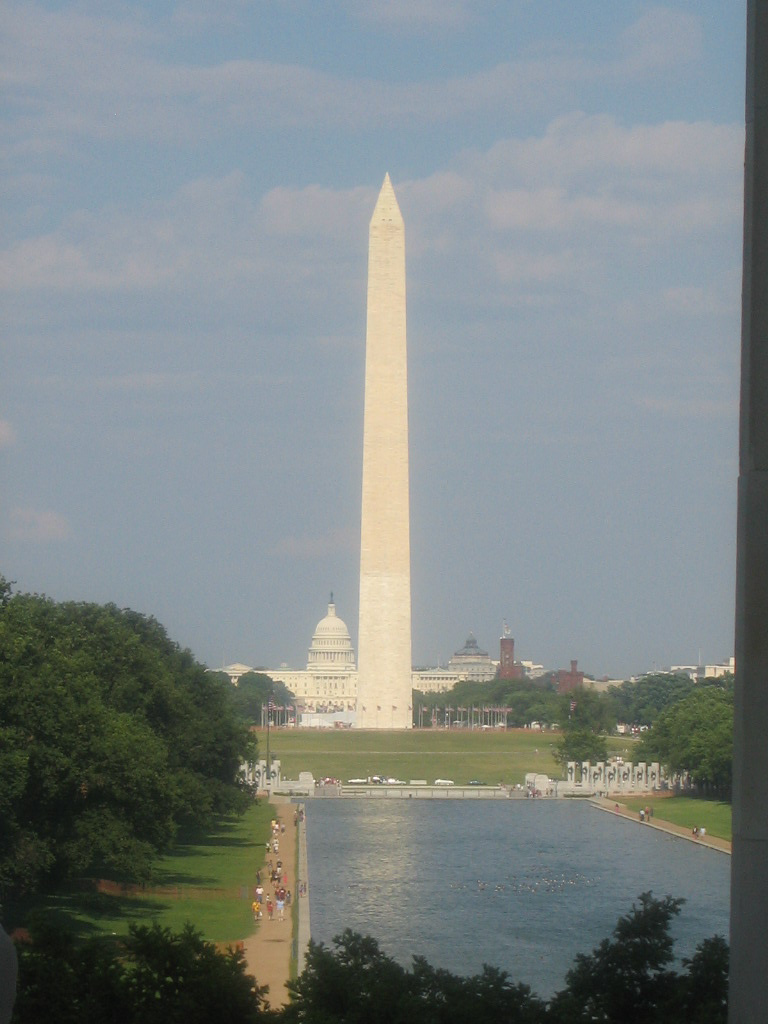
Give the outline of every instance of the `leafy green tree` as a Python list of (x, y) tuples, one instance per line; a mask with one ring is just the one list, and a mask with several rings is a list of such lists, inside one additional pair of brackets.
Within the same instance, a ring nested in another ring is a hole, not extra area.
[(239, 717), (249, 725), (260, 725), (262, 720), (262, 709), (271, 697), (277, 706), (287, 706), (293, 702), (293, 697), (282, 682), (273, 680), (269, 675), (257, 672), (248, 672), (241, 676), (236, 687), (233, 688), (233, 702)]
[(638, 759), (659, 760), (671, 772), (689, 772), (694, 783), (704, 792), (715, 792), (726, 798), (730, 795), (732, 775), (733, 739), (733, 693), (731, 688), (708, 685), (697, 688), (686, 698), (660, 714), (651, 730), (643, 736), (638, 752)]
[(635, 681), (626, 681), (619, 687), (609, 687), (605, 698), (612, 710), (612, 714), (616, 721), (639, 726), (651, 726), (662, 711), (688, 696), (696, 685), (687, 675), (679, 673), (652, 673), (641, 677)]
[(729, 946), (722, 936), (713, 936), (699, 944), (692, 958), (682, 960), (687, 972), (681, 979), (679, 989), (679, 1009), (678, 1020), (691, 1024), (726, 1024), (728, 1007)]
[(593, 763), (606, 760), (608, 755), (606, 739), (604, 733), (615, 726), (609, 705), (600, 695), (590, 690), (579, 689), (559, 696), (563, 729), (561, 737), (554, 749), (555, 758), (564, 770), (569, 761), (589, 761)]
[(558, 708), (559, 722), (565, 730), (588, 730), (595, 734), (615, 732), (616, 721), (609, 703), (601, 693), (588, 689), (582, 688), (558, 695)]
[(576, 726), (565, 729), (554, 749), (555, 760), (564, 769), (569, 761), (574, 761), (578, 762), (587, 761), (594, 763), (607, 760), (607, 742), (604, 736), (592, 732), (589, 728)]
[(557, 994), (550, 1003), (550, 1018), (558, 1024), (584, 1024), (594, 1021), (630, 1024), (672, 1024), (680, 1020), (673, 1014), (679, 1010), (677, 976), (669, 969), (673, 958), (673, 941), (670, 934), (670, 920), (679, 913), (682, 901), (668, 897), (657, 901), (649, 892), (641, 895), (629, 914), (620, 918), (611, 939), (606, 939), (590, 954), (580, 954), (566, 976), (566, 988)]
[(94, 938), (80, 944), (41, 916), (31, 923), (32, 941), (20, 947), (18, 992), (14, 1024), (189, 1024), (222, 1020), (232, 1024), (254, 1024), (259, 1021), (289, 1024), (461, 1024), (475, 1020), (488, 1024), (584, 1024), (594, 1021), (622, 1024), (727, 1024), (728, 946), (717, 936), (700, 944), (680, 975), (671, 968), (674, 950), (669, 928), (683, 901), (666, 897), (660, 900), (645, 892), (613, 931), (590, 955), (579, 955), (566, 977), (566, 986), (547, 1004), (522, 984), (514, 984), (503, 970), (485, 965), (479, 974), (464, 977), (430, 965), (417, 955), (410, 971), (382, 952), (375, 940), (348, 930), (334, 939), (333, 949), (311, 942), (304, 972), (289, 984), (290, 1004), (279, 1012), (268, 1009), (267, 991), (247, 974), (241, 952), (219, 953), (190, 926), (177, 935), (159, 926), (133, 926), (124, 945), (111, 938)]
[(411, 972), (383, 953), (374, 939), (362, 936), (348, 929), (334, 940), (335, 949), (331, 950), (321, 944), (310, 943), (305, 970), (299, 978), (289, 984), (291, 1001), (281, 1018), (288, 1024), (389, 1024), (462, 1024), (471, 1019), (508, 1024), (536, 1024), (544, 1019), (545, 1003), (531, 994), (529, 987), (511, 983), (505, 972), (486, 966), (478, 976), (462, 977), (430, 966), (423, 958), (415, 957)]
[(208, 823), (214, 814), (241, 808), (247, 798), (236, 782), (241, 761), (249, 754), (251, 742), (246, 728), (235, 716), (230, 690), (169, 639), (164, 629), (153, 619), (109, 605), (58, 603), (37, 595), (9, 595), (0, 602), (0, 741), (0, 892), (22, 891), (91, 870), (107, 870), (138, 878), (147, 877), (153, 857), (170, 843), (180, 823)]
[(179, 934), (157, 926), (131, 926), (129, 938), (123, 947), (111, 939), (95, 938), (78, 945), (68, 933), (38, 920), (32, 930), (32, 941), (19, 946), (19, 979), (13, 1024), (129, 1024), (207, 1024), (218, 1019), (233, 1024), (253, 1024), (276, 1018), (269, 1013), (265, 990), (247, 972), (241, 951), (220, 952), (189, 925)]

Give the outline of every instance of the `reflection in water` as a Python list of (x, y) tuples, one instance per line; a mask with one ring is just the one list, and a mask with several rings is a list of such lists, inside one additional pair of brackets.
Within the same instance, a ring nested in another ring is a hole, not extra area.
[(309, 801), (307, 806), (312, 938), (327, 943), (346, 927), (376, 937), (385, 951), (407, 965), (414, 954), (423, 955), (431, 964), (464, 974), (478, 972), (484, 962), (500, 967), (544, 997), (558, 989), (577, 952), (588, 952), (611, 933), (618, 919), (644, 890), (687, 899), (674, 928), (679, 956), (691, 956), (698, 942), (716, 933), (728, 936), (729, 857), (573, 801), (358, 800)]

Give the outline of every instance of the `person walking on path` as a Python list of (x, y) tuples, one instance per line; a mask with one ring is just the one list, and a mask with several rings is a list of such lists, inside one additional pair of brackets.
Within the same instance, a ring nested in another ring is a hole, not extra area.
[[(284, 913), (287, 896), (283, 899), (283, 920), (288, 922), (288, 926), (278, 928), (267, 925), (267, 919), (275, 920), (275, 898), (280, 885), (278, 880), (274, 896), (270, 897), (273, 914), (269, 915), (269, 902), (264, 920), (254, 925), (254, 933), (245, 939), (243, 948), (248, 973), (254, 976), (258, 984), (269, 986), (267, 998), (271, 1007), (276, 1009), (288, 1004), (288, 995), (285, 985), (290, 980), (293, 939), (292, 916)], [(275, 797), (272, 802), (280, 836), (279, 854), (283, 871), (288, 877), (297, 878), (296, 850), (297, 846), (297, 832), (294, 823), (295, 805), (285, 798)], [(299, 811), (297, 825), (303, 817)], [(284, 823), (286, 832), (280, 831)], [(277, 919), (281, 920), (279, 908)]]

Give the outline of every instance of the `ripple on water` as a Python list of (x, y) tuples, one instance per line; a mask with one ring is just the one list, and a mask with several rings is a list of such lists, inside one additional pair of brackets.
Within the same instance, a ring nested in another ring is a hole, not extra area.
[(716, 933), (728, 936), (730, 857), (571, 801), (468, 801), (322, 800), (307, 803), (312, 937), (327, 944), (346, 927), (376, 937), (385, 951), (407, 965), (416, 953), (431, 963), (462, 974), (476, 973), (485, 962), (500, 967), (544, 997), (560, 988), (577, 952), (589, 952), (612, 932), (619, 915), (626, 914), (637, 896), (646, 890), (687, 899), (674, 928), (679, 956), (691, 956), (698, 942)]

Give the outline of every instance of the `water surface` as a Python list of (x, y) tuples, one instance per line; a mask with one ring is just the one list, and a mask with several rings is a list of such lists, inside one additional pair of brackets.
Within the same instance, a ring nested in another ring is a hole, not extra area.
[(728, 937), (730, 857), (576, 801), (551, 800), (505, 801), (359, 799), (306, 802), (312, 939), (328, 944), (346, 927), (377, 938), (384, 951), (408, 966), (414, 954), (424, 956), (432, 965), (463, 974), (475, 973), (486, 963), (498, 966), (545, 998), (560, 988), (577, 952), (589, 952), (612, 932), (619, 918), (644, 891), (687, 899), (673, 929), (678, 956), (691, 956), (698, 942), (716, 933)]

